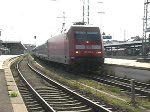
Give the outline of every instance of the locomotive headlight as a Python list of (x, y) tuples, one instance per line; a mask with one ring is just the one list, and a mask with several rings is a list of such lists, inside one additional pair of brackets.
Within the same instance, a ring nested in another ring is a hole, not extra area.
[(96, 52), (99, 54), (101, 54), (101, 51)]
[(74, 52), (77, 54), (80, 52), (78, 51)]

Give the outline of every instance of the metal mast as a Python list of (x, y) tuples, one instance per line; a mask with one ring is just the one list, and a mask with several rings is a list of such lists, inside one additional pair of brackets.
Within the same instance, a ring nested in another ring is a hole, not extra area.
[(87, 10), (87, 24), (89, 24), (89, 0), (88, 0), (87, 7), (88, 7)]
[(59, 18), (63, 18), (62, 28), (61, 33), (63, 33), (65, 29), (65, 18), (66, 20), (65, 12), (63, 12), (63, 16), (61, 17), (56, 17)]
[(142, 46), (142, 55), (145, 56), (146, 54), (145, 48), (147, 36), (147, 32), (150, 32), (150, 27), (148, 21), (149, 20), (148, 15), (149, 14), (148, 11), (148, 6), (150, 2), (148, 1), (150, 0), (145, 0), (144, 3), (144, 11), (143, 24), (143, 33)]
[(84, 22), (85, 11), (85, 0), (83, 0), (83, 24), (85, 21)]
[[(89, 4), (89, 0), (83, 0), (83, 21), (81, 22), (89, 24), (89, 8), (90, 10)], [(86, 16), (86, 21), (85, 19)]]

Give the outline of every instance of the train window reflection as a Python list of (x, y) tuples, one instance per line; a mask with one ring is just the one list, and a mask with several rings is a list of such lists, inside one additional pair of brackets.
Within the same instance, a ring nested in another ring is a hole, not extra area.
[(77, 32), (76, 31), (75, 36), (76, 41), (98, 41), (96, 42), (100, 41), (100, 34), (99, 36), (98, 32)]

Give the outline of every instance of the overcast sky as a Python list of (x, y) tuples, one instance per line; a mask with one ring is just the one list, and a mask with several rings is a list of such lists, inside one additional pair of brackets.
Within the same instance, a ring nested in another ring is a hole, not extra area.
[[(63, 17), (63, 13), (64, 11), (67, 18), (66, 19), (66, 26), (70, 26), (74, 21), (82, 21), (82, 0), (26, 0), (0, 0), (0, 29), (2, 29), (2, 33), (0, 38), (5, 41), (5, 40), (14, 41), (21, 41), (24, 43), (34, 44), (36, 43), (38, 45), (43, 43), (52, 35), (59, 34), (61, 30), (63, 19), (58, 17)], [(142, 21), (144, 9), (144, 0), (100, 0), (89, 0), (90, 2), (90, 24), (97, 25), (95, 26), (100, 26), (101, 30), (102, 31), (113, 36), (113, 39), (120, 40), (124, 40), (124, 36), (127, 39), (131, 37), (139, 35), (140, 36), (142, 36), (143, 21)], [(96, 12), (104, 12), (104, 14), (99, 14)], [(38, 36), (35, 42), (34, 36)], [(104, 2), (102, 3), (97, 3), (99, 2)]]

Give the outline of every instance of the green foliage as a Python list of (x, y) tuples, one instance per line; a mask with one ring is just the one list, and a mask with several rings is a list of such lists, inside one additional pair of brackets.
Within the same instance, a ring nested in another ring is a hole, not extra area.
[(112, 92), (116, 93), (120, 93), (120, 91), (121, 93), (120, 88), (111, 86), (107, 86), (107, 89), (111, 91)]
[(142, 103), (138, 104), (146, 108), (150, 109), (150, 99), (148, 98), (144, 99), (146, 100), (142, 99), (141, 98), (141, 102)]
[(8, 94), (12, 97), (17, 97), (18, 95), (18, 93), (16, 92), (11, 92)]

